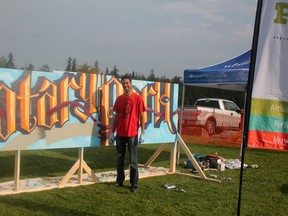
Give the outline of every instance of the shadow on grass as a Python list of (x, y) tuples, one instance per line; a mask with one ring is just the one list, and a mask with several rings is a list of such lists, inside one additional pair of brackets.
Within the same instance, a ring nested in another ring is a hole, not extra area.
[(280, 191), (284, 194), (288, 194), (288, 184), (284, 184), (280, 187)]
[[(69, 170), (74, 163), (76, 161), (60, 158), (56, 158), (52, 156), (47, 155), (47, 156), (31, 154), (32, 155), (26, 154), (21, 156), (21, 165), (20, 172), (22, 177), (31, 177), (50, 176), (54, 176), (58, 173), (64, 172)], [(10, 177), (14, 175), (14, 156), (2, 156), (0, 162), (2, 169), (0, 173), (0, 178), (6, 177)]]
[(25, 199), (19, 196), (7, 196), (3, 197), (0, 197), (0, 202), (8, 207), (10, 206), (10, 207), (15, 209), (16, 205), (18, 210), (19, 208), (19, 214), (21, 213), (22, 214), (24, 209), (25, 209), (30, 212), (39, 213), (50, 215), (83, 215), (83, 214), (90, 216), (94, 215), (96, 214), (87, 213), (86, 211), (84, 214), (82, 208), (78, 210), (74, 209), (57, 206), (56, 206), (54, 202), (53, 204), (49, 205), (49, 203), (41, 201), (37, 202), (36, 200), (30, 199)]
[[(72, 148), (70, 149), (37, 150), (25, 151), (21, 151), (21, 163), (20, 178), (49, 177), (57, 176), (66, 174), (78, 159), (78, 148)], [(106, 171), (115, 170), (117, 157), (116, 151), (115, 147), (94, 147), (84, 148), (84, 160), (92, 170)], [(0, 163), (1, 167), (0, 178), (13, 178), (14, 174), (14, 161), (15, 159), (14, 152), (0, 152)], [(143, 145), (139, 146), (138, 155), (139, 153), (139, 163), (144, 164), (154, 153), (160, 145), (152, 145)], [(168, 167), (170, 158), (170, 149), (168, 146), (155, 160), (151, 166), (155, 163), (158, 166)], [(125, 166), (128, 167), (128, 161), (129, 155), (127, 150), (125, 162)]]

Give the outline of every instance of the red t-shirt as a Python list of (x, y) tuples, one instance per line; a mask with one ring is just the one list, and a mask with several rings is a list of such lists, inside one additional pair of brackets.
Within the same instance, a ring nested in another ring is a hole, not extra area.
[(144, 112), (145, 108), (144, 103), (141, 96), (135, 93), (132, 93), (129, 97), (124, 94), (118, 97), (117, 98), (113, 108), (117, 113), (118, 115), (118, 121), (116, 131), (117, 129), (117, 136), (121, 136), (128, 137), (135, 136), (138, 134), (139, 124), (139, 117), (140, 113)]

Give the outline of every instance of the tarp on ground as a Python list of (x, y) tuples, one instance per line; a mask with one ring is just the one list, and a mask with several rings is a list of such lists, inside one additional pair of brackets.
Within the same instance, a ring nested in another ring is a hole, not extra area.
[(215, 88), (230, 90), (237, 91), (246, 91), (246, 85), (247, 85), (250, 62), (251, 49), (244, 53), (229, 60), (221, 63), (206, 67), (197, 69), (188, 69), (184, 70), (184, 85), (190, 85), (202, 87)]

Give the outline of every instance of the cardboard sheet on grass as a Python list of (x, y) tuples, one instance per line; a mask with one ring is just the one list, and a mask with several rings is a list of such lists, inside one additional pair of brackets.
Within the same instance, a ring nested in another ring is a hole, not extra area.
[[(14, 181), (5, 182), (0, 184), (0, 195), (5, 195), (18, 193), (23, 192), (33, 192), (52, 189), (59, 188), (59, 184), (63, 178), (63, 176), (59, 176), (57, 177), (46, 177), (38, 178), (24, 179), (20, 181), (20, 187), (22, 191), (18, 192), (14, 190)], [(169, 173), (169, 169), (161, 167), (151, 167), (147, 168), (143, 167), (139, 167), (139, 178), (145, 178), (149, 177), (165, 175)], [(116, 182), (116, 171), (109, 171), (107, 172), (103, 172), (95, 173), (100, 182)], [(76, 174), (70, 178), (70, 179), (66, 185), (66, 187), (75, 187), (80, 185)], [(96, 183), (85, 173), (83, 176), (83, 181), (81, 185), (87, 185)], [(129, 179), (129, 170), (125, 170), (126, 179)], [(126, 184), (129, 185), (129, 183)]]

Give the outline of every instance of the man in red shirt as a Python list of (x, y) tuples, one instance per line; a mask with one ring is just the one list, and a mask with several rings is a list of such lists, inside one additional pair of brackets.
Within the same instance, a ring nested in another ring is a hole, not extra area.
[[(130, 177), (131, 191), (135, 193), (138, 189), (138, 179), (139, 175), (138, 170), (138, 142), (140, 143), (144, 141), (145, 127), (144, 129), (143, 113), (145, 109), (144, 103), (142, 97), (137, 94), (133, 92), (132, 81), (129, 76), (123, 76), (121, 80), (122, 85), (124, 90), (124, 94), (120, 95), (116, 100), (113, 109), (116, 113), (113, 124), (112, 133), (110, 137), (110, 140), (114, 139), (114, 135), (115, 131), (117, 132), (116, 137), (116, 147), (118, 156), (117, 165), (117, 177), (115, 186), (122, 186), (125, 179), (124, 166), (124, 162), (126, 150), (126, 144), (128, 147), (130, 167)], [(138, 133), (139, 125), (141, 128), (141, 134), (138, 141)]]

